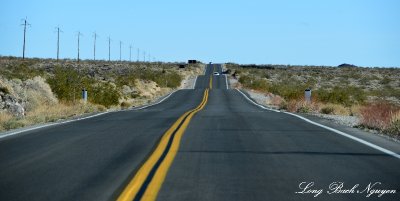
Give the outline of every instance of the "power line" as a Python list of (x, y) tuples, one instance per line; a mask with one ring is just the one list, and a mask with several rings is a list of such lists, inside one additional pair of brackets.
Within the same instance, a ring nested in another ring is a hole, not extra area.
[(57, 62), (59, 59), (59, 47), (60, 45), (59, 46), (60, 42), (59, 40), (60, 36), (60, 31), (62, 34), (62, 31), (59, 26), (57, 28), (56, 26), (57, 32)]
[(120, 41), (120, 53), (119, 51), (120, 55), (120, 60), (119, 58), (120, 62), (122, 61), (121, 58), (121, 53), (122, 41)]
[(138, 47), (137, 49), (137, 62), (139, 62), (140, 53), (140, 49)]
[(129, 48), (130, 52), (129, 50), (129, 62), (131, 62), (131, 55), (132, 45), (130, 45)]
[(77, 36), (78, 40), (78, 44), (77, 48), (78, 52), (77, 58), (78, 64), (80, 60), (80, 36), (82, 36), (84, 35), (80, 33), (82, 32), (78, 31)]
[(110, 61), (110, 47), (111, 39), (109, 35), (108, 40), (108, 48), (109, 52), (108, 50), (109, 55), (108, 53), (109, 57), (108, 55), (108, 61)]
[(27, 22), (27, 16), (24, 20), (23, 18), (24, 22), (24, 23), (20, 25), (24, 26), (23, 42), (23, 61), (25, 57), (26, 38), (26, 28), (27, 26), (31, 26), (32, 25)]
[(94, 37), (94, 47), (93, 52), (94, 54), (93, 57), (94, 55), (93, 60), (96, 60), (96, 40), (98, 35), (95, 31), (93, 35)]

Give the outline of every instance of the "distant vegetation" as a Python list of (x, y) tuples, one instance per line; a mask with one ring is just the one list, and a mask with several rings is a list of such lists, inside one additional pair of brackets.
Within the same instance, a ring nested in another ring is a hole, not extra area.
[[(32, 124), (52, 121), (89, 112), (103, 111), (107, 108), (120, 109), (145, 104), (181, 86), (182, 79), (194, 76), (202, 72), (199, 64), (190, 65), (186, 68), (180, 69), (178, 63), (162, 63), (89, 61), (76, 62), (72, 60), (28, 59), (23, 60), (12, 57), (0, 57), (0, 130), (6, 130)], [(88, 103), (82, 102), (82, 89), (86, 89), (88, 93)]]
[[(328, 114), (357, 115), (361, 117), (363, 126), (380, 130), (390, 133), (395, 133), (400, 136), (399, 124), (400, 96), (400, 68), (364, 68), (349, 64), (342, 64), (337, 67), (319, 66), (300, 66), (278, 65), (241, 65), (229, 63), (225, 66), (230, 70), (232, 75), (236, 78), (242, 87), (258, 91), (267, 94), (279, 95), (280, 99), (274, 96), (274, 104), (281, 108), (294, 112), (317, 112)], [(304, 90), (308, 88), (312, 89), (312, 103), (308, 104), (304, 102)], [(372, 119), (376, 119), (386, 123), (373, 123)], [(375, 110), (385, 111), (380, 116)]]

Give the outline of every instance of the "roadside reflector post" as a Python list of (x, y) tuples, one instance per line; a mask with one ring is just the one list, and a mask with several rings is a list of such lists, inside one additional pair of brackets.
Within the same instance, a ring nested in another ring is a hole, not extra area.
[(87, 91), (84, 87), (82, 90), (82, 98), (85, 103), (87, 102)]
[(312, 90), (310, 89), (306, 89), (305, 92), (305, 101), (308, 103), (312, 102), (311, 101), (311, 94)]

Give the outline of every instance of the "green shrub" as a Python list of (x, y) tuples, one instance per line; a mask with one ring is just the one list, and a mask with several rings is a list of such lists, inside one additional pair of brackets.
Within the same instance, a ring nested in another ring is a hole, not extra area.
[(268, 89), (268, 81), (264, 79), (258, 78), (253, 78), (249, 76), (244, 75), (240, 77), (239, 80), (240, 83), (247, 88), (248, 88), (261, 91), (267, 91)]
[(5, 122), (4, 122), (2, 126), (7, 130), (15, 129), (17, 128), (24, 127), (25, 125), (25, 124), (22, 120), (16, 119), (12, 119), (12, 120)]
[(125, 101), (121, 103), (120, 106), (120, 107), (124, 109), (128, 108), (132, 106), (133, 105), (129, 103)]
[(318, 100), (325, 103), (329, 103), (342, 104), (346, 106), (350, 106), (354, 104), (361, 104), (365, 102), (366, 98), (366, 93), (360, 88), (352, 86), (346, 87), (341, 87), (335, 86), (334, 88), (330, 90), (320, 89), (314, 92), (315, 95), (317, 99)]
[(108, 107), (112, 105), (117, 105), (119, 102), (120, 95), (118, 91), (114, 86), (109, 83), (105, 83), (97, 81), (91, 78), (83, 77), (74, 69), (70, 68), (66, 68), (56, 67), (54, 72), (54, 76), (48, 79), (48, 82), (53, 92), (57, 95), (58, 99), (67, 102), (73, 102), (77, 100), (81, 99), (82, 88), (85, 88), (88, 92), (88, 98), (90, 102)]
[(334, 108), (329, 106), (325, 107), (324, 106), (321, 110), (321, 113), (326, 114), (332, 114), (334, 112)]
[(6, 87), (0, 86), (0, 92), (4, 93), (5, 94), (9, 94), (10, 93), (8, 88)]
[(306, 85), (300, 83), (290, 82), (281, 82), (277, 83), (273, 83), (268, 89), (268, 91), (274, 94), (276, 94), (282, 97), (286, 100), (296, 100), (300, 99), (304, 97), (304, 90), (307, 88)]
[(30, 66), (34, 64), (30, 62), (20, 62), (22, 63), (17, 63), (10, 67), (6, 69), (0, 69), (0, 73), (5, 77), (9, 79), (15, 79), (15, 78), (19, 79), (24, 80), (32, 78), (36, 76), (43, 76), (44, 74), (44, 70), (42, 69), (37, 69)]
[(64, 101), (69, 102), (74, 101), (80, 98), (81, 94), (82, 80), (82, 78), (79, 73), (75, 70), (71, 68), (62, 68), (58, 66), (57, 66), (54, 71), (54, 76), (48, 79), (47, 81), (50, 86), (52, 90), (57, 96), (58, 99)]
[(117, 105), (119, 102), (120, 94), (114, 86), (109, 83), (101, 83), (99, 84), (90, 86), (87, 90), (88, 90), (88, 97), (89, 101), (93, 103), (102, 105), (108, 108), (113, 105)]

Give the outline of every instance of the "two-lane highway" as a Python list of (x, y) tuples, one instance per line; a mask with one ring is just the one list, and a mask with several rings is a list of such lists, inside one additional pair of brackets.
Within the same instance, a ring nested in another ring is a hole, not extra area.
[[(400, 160), (370, 147), (287, 114), (262, 109), (251, 103), (237, 90), (227, 88), (225, 75), (212, 75), (215, 71), (221, 73), (221, 65), (207, 65), (204, 76), (198, 76), (194, 90), (180, 90), (160, 104), (145, 109), (111, 113), (89, 119), (37, 130), (5, 138), (0, 140), (0, 200), (153, 200), (256, 200), (400, 200)], [(396, 190), (395, 194), (373, 194), (367, 198), (368, 194), (377, 189)], [(334, 187), (337, 181), (337, 191), (328, 189)], [(340, 181), (344, 186), (340, 188)]]

